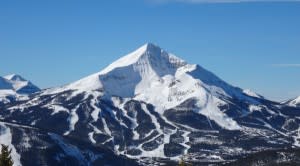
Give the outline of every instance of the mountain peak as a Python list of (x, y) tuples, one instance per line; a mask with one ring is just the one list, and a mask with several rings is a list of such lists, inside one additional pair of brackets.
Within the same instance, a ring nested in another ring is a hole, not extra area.
[[(40, 90), (37, 86), (33, 85), (32, 83), (21, 76), (17, 74), (11, 74), (9, 75), (3, 77), (3, 78), (8, 85), (9, 83), (9, 89), (16, 91), (17, 93), (24, 94), (30, 94), (36, 92)], [(2, 83), (3, 85), (3, 81), (2, 79)]]
[(152, 43), (147, 43), (142, 46), (146, 51), (161, 51), (162, 50), (159, 46)]
[(11, 74), (3, 77), (7, 79), (7, 80), (14, 81), (28, 81), (26, 80), (21, 76), (17, 74)]
[(49, 94), (58, 93), (71, 90), (74, 96), (81, 93), (94, 95), (96, 91), (102, 96), (108, 97), (117, 96), (123, 98), (131, 98), (138, 101), (144, 101), (153, 105), (156, 107), (157, 112), (162, 113), (168, 109), (174, 108), (187, 101), (195, 101), (194, 107), (200, 110), (200, 114), (207, 116), (221, 126), (231, 130), (240, 129), (239, 125), (220, 110), (219, 106), (226, 104), (225, 98), (233, 100), (242, 100), (251, 103), (257, 103), (254, 99), (243, 93), (241, 89), (234, 87), (222, 80), (212, 73), (198, 65), (190, 64), (179, 58), (169, 53), (157, 46), (151, 43), (147, 43), (132, 52), (113, 62), (103, 70), (77, 81), (62, 87), (48, 90), (43, 94)]
[(170, 54), (158, 46), (154, 44), (150, 43), (145, 44), (134, 51), (120, 58), (112, 63), (99, 73), (101, 75), (105, 74), (115, 69), (132, 65), (136, 64), (141, 65), (149, 65), (156, 64), (156, 67), (159, 67), (159, 65), (165, 65), (166, 63), (170, 63), (167, 65), (172, 66), (177, 66), (175, 65), (171, 65), (169, 64), (174, 64), (176, 63), (181, 66), (187, 63), (181, 59), (171, 54)]
[(19, 75), (15, 74), (11, 74), (3, 77), (0, 76), (0, 103), (7, 103), (16, 100), (22, 99), (26, 99), (27, 97), (27, 95), (29, 95), (38, 91), (40, 91), (40, 89), (29, 81), (25, 79)]
[(162, 49), (158, 46), (154, 44), (150, 43), (146, 43), (134, 51), (122, 57), (115, 61), (99, 72), (89, 76), (70, 84), (62, 89), (74, 89), (78, 90), (85, 91), (100, 89), (105, 89), (109, 94), (114, 95), (125, 97), (133, 97), (136, 93), (136, 87), (139, 83), (143, 82), (147, 82), (151, 83), (151, 79), (158, 80), (162, 77), (166, 75), (170, 75), (174, 76), (178, 68), (179, 68), (187, 64), (186, 62), (167, 52)]
[(300, 106), (300, 96), (299, 96), (295, 98), (287, 101), (282, 103), (286, 104), (290, 106)]

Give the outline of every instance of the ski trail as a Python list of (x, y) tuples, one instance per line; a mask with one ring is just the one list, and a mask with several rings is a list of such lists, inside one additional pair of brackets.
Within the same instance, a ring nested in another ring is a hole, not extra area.
[(294, 145), (298, 147), (300, 147), (300, 127), (299, 127), (296, 132), (297, 135), (292, 137), (294, 137)]
[(69, 130), (64, 133), (63, 135), (69, 135), (70, 133), (71, 132), (75, 130), (75, 126), (79, 119), (79, 118), (76, 112), (78, 108), (79, 108), (81, 104), (78, 104), (75, 108), (71, 110), (68, 120), (69, 122)]

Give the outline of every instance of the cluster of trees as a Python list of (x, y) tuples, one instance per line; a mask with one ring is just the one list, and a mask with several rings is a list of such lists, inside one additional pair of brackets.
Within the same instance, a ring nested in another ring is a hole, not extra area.
[(10, 150), (8, 146), (1, 144), (2, 147), (0, 155), (0, 166), (13, 166), (13, 161), (11, 155), (11, 150), (12, 152), (11, 148)]
[(192, 164), (190, 164), (186, 162), (185, 162), (183, 158), (181, 158), (180, 162), (179, 160), (179, 165), (177, 166), (192, 166)]

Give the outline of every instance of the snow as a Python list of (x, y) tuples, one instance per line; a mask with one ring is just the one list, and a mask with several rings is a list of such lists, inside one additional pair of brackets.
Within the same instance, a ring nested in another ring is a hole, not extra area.
[(90, 132), (88, 135), (90, 140), (93, 144), (96, 144), (96, 140), (93, 138), (94, 132)]
[[(158, 135), (146, 141), (141, 143), (137, 148), (142, 151), (142, 154), (141, 154), (137, 156), (129, 156), (133, 158), (148, 157), (166, 157), (164, 153), (164, 145), (170, 143), (170, 136), (175, 133), (176, 133), (177, 129), (172, 130), (168, 129), (162, 130), (156, 116), (152, 115), (145, 104), (142, 104), (142, 108), (149, 117), (150, 115), (151, 120), (155, 127), (156, 128), (153, 130), (145, 137), (145, 138), (155, 131), (154, 130), (156, 130), (158, 133)], [(160, 140), (161, 144), (155, 149), (151, 151), (147, 151), (142, 148), (143, 144), (148, 143), (155, 140), (159, 140)], [(190, 147), (185, 143), (187, 143), (189, 139), (187, 136), (190, 132), (186, 132), (182, 135), (185, 137), (185, 142), (182, 144), (185, 148), (186, 146), (186, 152)], [(171, 122), (167, 121), (165, 122), (169, 123)], [(162, 136), (162, 139), (161, 140), (160, 139)]]
[[(20, 166), (22, 165), (20, 161), (20, 156), (17, 152), (16, 149), (12, 143), (12, 135), (10, 130), (11, 129), (7, 127), (4, 123), (0, 122), (0, 140), (1, 144), (3, 144), (9, 146), (9, 147), (12, 151), (11, 155), (14, 162), (13, 166)], [(1, 152), (1, 148), (0, 146), (0, 150)]]
[(29, 82), (27, 81), (14, 81), (13, 86), (13, 87), (16, 91), (26, 86), (28, 86)]
[(299, 147), (300, 147), (300, 126), (296, 131), (296, 136), (292, 136), (294, 137), (294, 146)]
[[(127, 111), (124, 110), (124, 102), (125, 104), (128, 100), (129, 99), (124, 99), (124, 101), (122, 101), (118, 98), (116, 97), (112, 97), (111, 100), (113, 103), (115, 107), (119, 108), (122, 112), (121, 111), (122, 115), (123, 116), (130, 120), (131, 121), (131, 125), (130, 127), (132, 130), (133, 134), (133, 138), (134, 140), (138, 140), (140, 137), (139, 133), (135, 130), (138, 126), (137, 117), (136, 119), (137, 113), (135, 112), (133, 113), (133, 117), (129, 116), (128, 117)], [(145, 138), (147, 137), (146, 135)]]
[(105, 119), (103, 117), (101, 118), (103, 125), (103, 126), (105, 133), (109, 135), (110, 137), (112, 134), (109, 128), (108, 127), (108, 126)]
[(101, 75), (107, 74), (109, 72), (117, 68), (128, 66), (138, 61), (139, 59), (144, 53), (147, 50), (148, 44), (146, 44), (144, 45), (135, 51), (117, 60), (111, 64), (99, 73)]
[(28, 99), (28, 96), (27, 95), (19, 94), (15, 91), (10, 89), (0, 89), (0, 102), (6, 103), (10, 102), (9, 98), (11, 98), (17, 100), (24, 100)]
[[(214, 122), (226, 130), (241, 130), (245, 132), (247, 128), (240, 125), (219, 108), (227, 105), (229, 101), (244, 101), (248, 106), (249, 112), (266, 110), (272, 114), (276, 113), (265, 106), (257, 102), (255, 98), (263, 98), (250, 90), (244, 90), (230, 85), (213, 74), (200, 66), (195, 64), (189, 64), (173, 55), (152, 44), (146, 44), (137, 50), (119, 59), (101, 71), (86, 77), (75, 82), (61, 87), (44, 90), (41, 95), (70, 91), (70, 93), (65, 93), (68, 100), (82, 93), (86, 97), (82, 100), (91, 106), (90, 114), (91, 120), (87, 124), (93, 129), (88, 133), (88, 137), (91, 143), (95, 144), (98, 142), (93, 138), (97, 134), (104, 134), (111, 137), (105, 141), (100, 143), (105, 144), (111, 141), (114, 145), (115, 152), (119, 154), (125, 154), (126, 150), (120, 151), (118, 141), (114, 142), (113, 124), (104, 116), (103, 111), (107, 111), (120, 125), (130, 128), (133, 134), (132, 138), (137, 144), (130, 147), (139, 149), (143, 152), (137, 156), (128, 156), (133, 158), (148, 157), (166, 157), (164, 151), (164, 146), (170, 142), (170, 136), (178, 131), (184, 139), (180, 144), (184, 147), (183, 153), (187, 154), (193, 142), (203, 143), (215, 145), (220, 145), (224, 143), (220, 140), (211, 138), (207, 136), (196, 139), (189, 137), (191, 133), (201, 131), (188, 126), (179, 124), (168, 121), (163, 114), (165, 110), (173, 108), (180, 109), (179, 105), (188, 100), (196, 101), (196, 105), (192, 105), (190, 109), (196, 113), (206, 116), (209, 123)], [(134, 100), (141, 101), (142, 110), (149, 116), (155, 128), (142, 137), (136, 130), (139, 125), (137, 119), (136, 114), (130, 115), (124, 108), (124, 104), (130, 100)], [(79, 118), (76, 112), (82, 103), (80, 102), (74, 109), (69, 110), (57, 103), (51, 103), (44, 106), (53, 109), (53, 115), (61, 111), (65, 111), (69, 113), (69, 128), (64, 135), (67, 135), (74, 131)], [(162, 128), (157, 117), (148, 109), (146, 103), (152, 104), (159, 117), (165, 122), (173, 126), (176, 129)], [(118, 110), (102, 109), (99, 108), (99, 102), (103, 99), (110, 100)], [(155, 141), (159, 143), (158, 147), (151, 151), (143, 150), (143, 144), (151, 142)], [(263, 126), (285, 136), (282, 132), (273, 128), (268, 121), (261, 120)], [(33, 99), (23, 105), (19, 105), (24, 108), (27, 105), (34, 105), (44, 102)], [(131, 125), (124, 124), (120, 116), (116, 116), (117, 110), (122, 116), (131, 121)], [(250, 132), (264, 136), (268, 135), (260, 130)], [(96, 126), (96, 121), (101, 121), (103, 125), (100, 131)], [(207, 133), (218, 133), (217, 129), (213, 130), (213, 125), (211, 125), (212, 129), (204, 132)], [(299, 145), (299, 135), (294, 136), (296, 146)], [(218, 156), (211, 155), (210, 158), (218, 160), (223, 160)], [(146, 138), (155, 133), (159, 133), (150, 139)], [(178, 155), (170, 159), (179, 159)]]
[[(92, 93), (99, 90), (104, 91), (102, 95), (111, 96), (118, 96), (124, 98), (131, 98), (153, 104), (161, 115), (164, 110), (175, 107), (187, 100), (192, 98), (198, 101), (199, 109), (197, 112), (206, 116), (217, 123), (222, 127), (231, 130), (236, 130), (240, 128), (235, 121), (220, 111), (217, 107), (222, 101), (218, 100), (219, 96), (223, 96), (231, 98), (236, 97), (242, 100), (247, 99), (251, 104), (253, 99), (246, 95), (244, 91), (238, 88), (232, 86), (223, 81), (212, 73), (197, 65), (188, 64), (183, 60), (167, 52), (155, 45), (149, 43), (144, 45), (135, 51), (117, 60), (101, 71), (84, 78), (80, 80), (62, 87), (48, 90), (43, 93), (56, 93), (68, 90), (74, 91), (73, 95), (80, 93)], [(94, 121), (98, 120), (98, 116), (101, 111), (94, 106), (97, 101), (93, 100), (91, 104), (94, 110), (91, 115)], [(104, 128), (108, 134), (108, 128), (104, 124)], [(105, 120), (102, 117), (102, 121), (106, 124)], [(137, 138), (136, 133), (134, 138)]]
[(137, 92), (135, 90), (138, 83), (142, 82), (146, 83), (155, 78), (160, 79), (158, 78), (162, 76), (168, 74), (174, 74), (177, 68), (184, 65), (185, 63), (182, 59), (177, 58), (173, 55), (169, 54), (158, 47), (151, 44), (146, 44), (140, 48), (132, 53), (125, 56), (114, 62), (106, 68), (99, 72), (67, 85), (59, 88), (55, 88), (47, 90), (46, 94), (53, 93), (57, 93), (68, 90), (75, 90), (83, 92), (96, 90), (103, 89), (110, 95), (114, 95), (122, 97), (133, 97)]
[(66, 144), (61, 137), (55, 134), (51, 133), (49, 133), (49, 135), (51, 138), (52, 139), (57, 143), (67, 156), (71, 156), (76, 158), (78, 161), (80, 166), (81, 165), (90, 165), (92, 164), (88, 162), (78, 148), (72, 145)]
[(269, 128), (269, 129), (274, 131), (283, 136), (288, 137), (289, 137), (289, 135), (278, 130), (274, 128), (268, 123), (264, 120), (259, 118), (255, 119), (263, 123), (264, 123), (264, 127)]
[(187, 136), (192, 132), (187, 131), (183, 131), (185, 132), (182, 134), (183, 139), (184, 137), (184, 142), (180, 144), (185, 147), (184, 154), (184, 155), (188, 154), (188, 150), (192, 147), (191, 146), (187, 144), (190, 142), (190, 138)]
[(17, 96), (17, 93), (15, 91), (8, 89), (0, 89), (0, 103), (1, 101), (3, 102), (7, 102), (10, 101), (6, 98), (8, 97), (12, 97)]
[(260, 106), (254, 105), (249, 105), (249, 108), (250, 112), (259, 111), (261, 111), (262, 108)]
[(86, 77), (67, 86), (66, 89), (70, 89), (83, 91), (87, 91), (96, 90), (102, 88), (102, 85), (99, 79), (98, 74), (93, 74), (93, 75)]
[[(140, 144), (139, 148), (142, 152), (141, 156), (148, 157), (155, 157), (155, 155), (157, 155), (161, 157), (165, 157), (164, 150), (164, 144), (169, 143), (170, 141), (170, 134), (166, 133), (165, 132), (164, 139), (164, 140), (162, 144), (158, 146), (159, 147), (155, 149), (150, 152), (143, 149), (142, 150), (142, 146), (144, 143), (142, 144)], [(146, 114), (150, 116), (151, 120), (155, 127), (155, 128), (158, 132), (159, 133), (158, 136), (151, 139), (145, 142), (145, 143), (153, 141), (159, 137), (164, 134), (164, 133), (160, 127), (160, 125), (156, 117), (150, 113), (145, 104), (143, 104), (142, 107)]]
[[(98, 121), (99, 117), (101, 120), (103, 125), (103, 129), (106, 134), (110, 136), (111, 136), (111, 132), (110, 129), (109, 129), (105, 119), (102, 115), (101, 110), (96, 104), (98, 101), (96, 97), (96, 95), (94, 95), (94, 99), (92, 99), (91, 104), (92, 109), (93, 107), (93, 112), (91, 114), (92, 117), (94, 122)], [(94, 132), (99, 133), (100, 133), (99, 130), (100, 129), (98, 129), (95, 127), (94, 126)], [(97, 129), (98, 131), (96, 131)], [(96, 130), (95, 129), (96, 128)]]
[(300, 105), (300, 96), (296, 98), (287, 102), (287, 105), (295, 107)]
[(27, 150), (32, 147), (30, 143), (30, 137), (24, 132), (22, 136), (22, 140), (20, 141), (23, 143), (21, 143), (23, 150), (25, 150), (23, 149)]
[(54, 111), (50, 114), (53, 115), (54, 115), (60, 112), (68, 112), (70, 111), (66, 108), (60, 105), (56, 104), (49, 104), (45, 106), (42, 107), (44, 107), (52, 110)]
[[(249, 108), (250, 112), (258, 111), (262, 111), (262, 109), (263, 109), (269, 113), (269, 114), (274, 115), (276, 116), (276, 112), (275, 112), (267, 107), (263, 105), (249, 105)], [(282, 114), (279, 112), (279, 115), (282, 116), (286, 117), (286, 116)]]
[(94, 144), (96, 144), (96, 139), (95, 141), (94, 136), (95, 132), (97, 134), (103, 134), (103, 132), (101, 131), (95, 126), (90, 123), (89, 125), (93, 128), (93, 131), (88, 134), (90, 141)]
[(149, 117), (150, 115), (151, 121), (154, 125), (156, 129), (159, 133), (159, 134), (163, 134), (163, 132), (160, 127), (160, 125), (156, 117), (150, 113), (150, 112), (145, 104), (142, 104), (142, 108)]
[(227, 84), (212, 74), (197, 65), (190, 65), (173, 55), (166, 52), (153, 44), (146, 44), (134, 52), (118, 60), (110, 65), (99, 73), (99, 77), (102, 83), (104, 90), (109, 94), (124, 97), (132, 97), (137, 100), (145, 101), (152, 104), (163, 113), (163, 110), (175, 107), (190, 98), (196, 98), (199, 102), (202, 109), (199, 113), (206, 115), (224, 128), (235, 130), (240, 128), (235, 121), (229, 118), (215, 107), (215, 102), (206, 98), (211, 94), (217, 95), (222, 94), (228, 96), (227, 92), (232, 91), (232, 94), (243, 96), (243, 92)]
[(11, 75), (4, 76), (4, 78), (8, 79), (6, 80), (17, 81), (27, 81), (19, 75), (15, 74), (11, 74)]
[[(111, 133), (105, 121), (101, 114), (101, 110), (96, 105), (97, 101), (96, 98), (100, 96), (118, 96), (124, 98), (128, 98), (146, 102), (154, 105), (158, 113), (163, 114), (164, 110), (175, 107), (189, 99), (196, 99), (199, 109), (194, 111), (206, 116), (208, 119), (214, 121), (223, 128), (230, 130), (239, 130), (241, 127), (218, 108), (218, 106), (226, 103), (220, 99), (221, 97), (236, 98), (249, 101), (249, 103), (256, 104), (251, 96), (260, 97), (250, 90), (244, 90), (231, 86), (213, 74), (198, 65), (190, 64), (172, 54), (168, 53), (164, 50), (153, 44), (147, 43), (135, 51), (117, 60), (98, 73), (93, 74), (70, 84), (57, 88), (45, 90), (42, 94), (50, 94), (57, 93), (69, 90), (73, 92), (70, 98), (80, 93), (92, 94), (97, 92), (91, 102), (93, 109), (91, 116), (95, 122), (100, 118), (104, 125), (104, 130), (109, 136)], [(78, 120), (77, 114), (71, 110), (70, 123), (70, 130), (73, 130), (73, 126)], [(128, 118), (134, 123), (133, 132), (136, 125), (134, 118)], [(140, 138), (138, 133), (134, 132), (134, 139)], [(123, 109), (122, 111), (124, 116), (128, 117)], [(55, 108), (56, 112), (62, 108)]]
[(11, 96), (16, 95), (16, 92), (12, 90), (0, 90), (0, 97)]
[(295, 103), (299, 104), (300, 102), (300, 96), (298, 97), (294, 100), (295, 102)]
[(94, 132), (94, 133), (99, 134), (101, 134), (103, 132), (100, 130), (95, 126), (90, 123), (89, 125), (93, 128)]
[(258, 98), (262, 98), (262, 96), (261, 96), (249, 89), (245, 89), (244, 91), (243, 89), (243, 93), (244, 93), (249, 96)]
[[(0, 77), (0, 102), (7, 103), (11, 101), (7, 98), (12, 98), (16, 100), (23, 100), (28, 99), (29, 92), (30, 93), (36, 92), (40, 89), (34, 85), (20, 76), (15, 74), (7, 76), (3, 77)], [(28, 91), (29, 88), (32, 91)]]
[(210, 95), (209, 95), (207, 99), (207, 103), (203, 106), (204, 105), (198, 105), (199, 108), (203, 108), (198, 111), (200, 112), (199, 113), (204, 115), (208, 117), (209, 119), (213, 120), (220, 126), (226, 129), (231, 130), (240, 130), (241, 128), (236, 121), (226, 115), (226, 114), (219, 110), (218, 106), (221, 104), (225, 104), (224, 102), (219, 99)]
[(2, 77), (0, 77), (0, 89), (12, 89), (12, 85), (10, 84), (9, 80), (6, 79)]
[(32, 91), (32, 93), (37, 91), (40, 89), (34, 85), (29, 81), (28, 81), (19, 75), (15, 74), (11, 74), (13, 75), (9, 75), (4, 77), (11, 85), (13, 89), (13, 90), (18, 91), (24, 88), (29, 87)]
[(75, 126), (79, 119), (79, 118), (76, 112), (77, 110), (80, 106), (80, 104), (78, 105), (73, 109), (71, 111), (68, 119), (69, 123), (69, 130), (63, 134), (65, 135), (69, 135), (70, 133), (71, 132), (75, 130)]
[(97, 99), (96, 98), (91, 101), (91, 105), (93, 109), (93, 112), (91, 114), (92, 117), (95, 122), (97, 121), (99, 117), (99, 113), (101, 112), (100, 108), (97, 107), (96, 102), (97, 104)]

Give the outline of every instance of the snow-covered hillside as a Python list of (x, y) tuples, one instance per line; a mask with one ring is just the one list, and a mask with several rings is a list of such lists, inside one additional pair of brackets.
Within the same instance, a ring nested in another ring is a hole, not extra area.
[(227, 103), (219, 99), (221, 96), (229, 98), (235, 98), (239, 100), (246, 100), (252, 104), (256, 102), (240, 89), (232, 86), (228, 84), (210, 72), (195, 64), (189, 64), (183, 60), (153, 44), (147, 43), (135, 51), (117, 60), (101, 71), (92, 75), (63, 87), (48, 90), (43, 94), (48, 94), (72, 90), (77, 94), (81, 92), (89, 92), (97, 90), (101, 90), (105, 96), (118, 96), (124, 98), (129, 98), (152, 104), (156, 107), (156, 111), (162, 114), (163, 110), (172, 108), (179, 105), (188, 99), (194, 98), (197, 102), (197, 106), (199, 109), (198, 113), (205, 115), (223, 127), (229, 129), (237, 129), (241, 128), (234, 121), (216, 107)]
[[(190, 64), (183, 60), (153, 44), (148, 43), (129, 54), (117, 60), (101, 71), (64, 86), (43, 90), (32, 95), (28, 99), (15, 103), (11, 103), (3, 106), (0, 116), (5, 122), (12, 122), (52, 132), (68, 140), (75, 139), (81, 143), (76, 144), (88, 143), (93, 147), (104, 147), (111, 150), (117, 155), (133, 159), (144, 165), (184, 158), (190, 161), (206, 163), (224, 162), (239, 158), (244, 155), (268, 149), (272, 149), (299, 146), (299, 137), (300, 111), (295, 107), (290, 107), (286, 105), (268, 100), (252, 91), (232, 86), (221, 79), (211, 72), (196, 64)], [(1, 84), (5, 85), (7, 81), (23, 81), (14, 77), (7, 77)], [(10, 85), (16, 88), (20, 86)], [(15, 146), (17, 151), (19, 146)]]
[(298, 97), (297, 97), (294, 99), (289, 100), (285, 102), (284, 103), (290, 106), (296, 107), (300, 107), (300, 96)]

